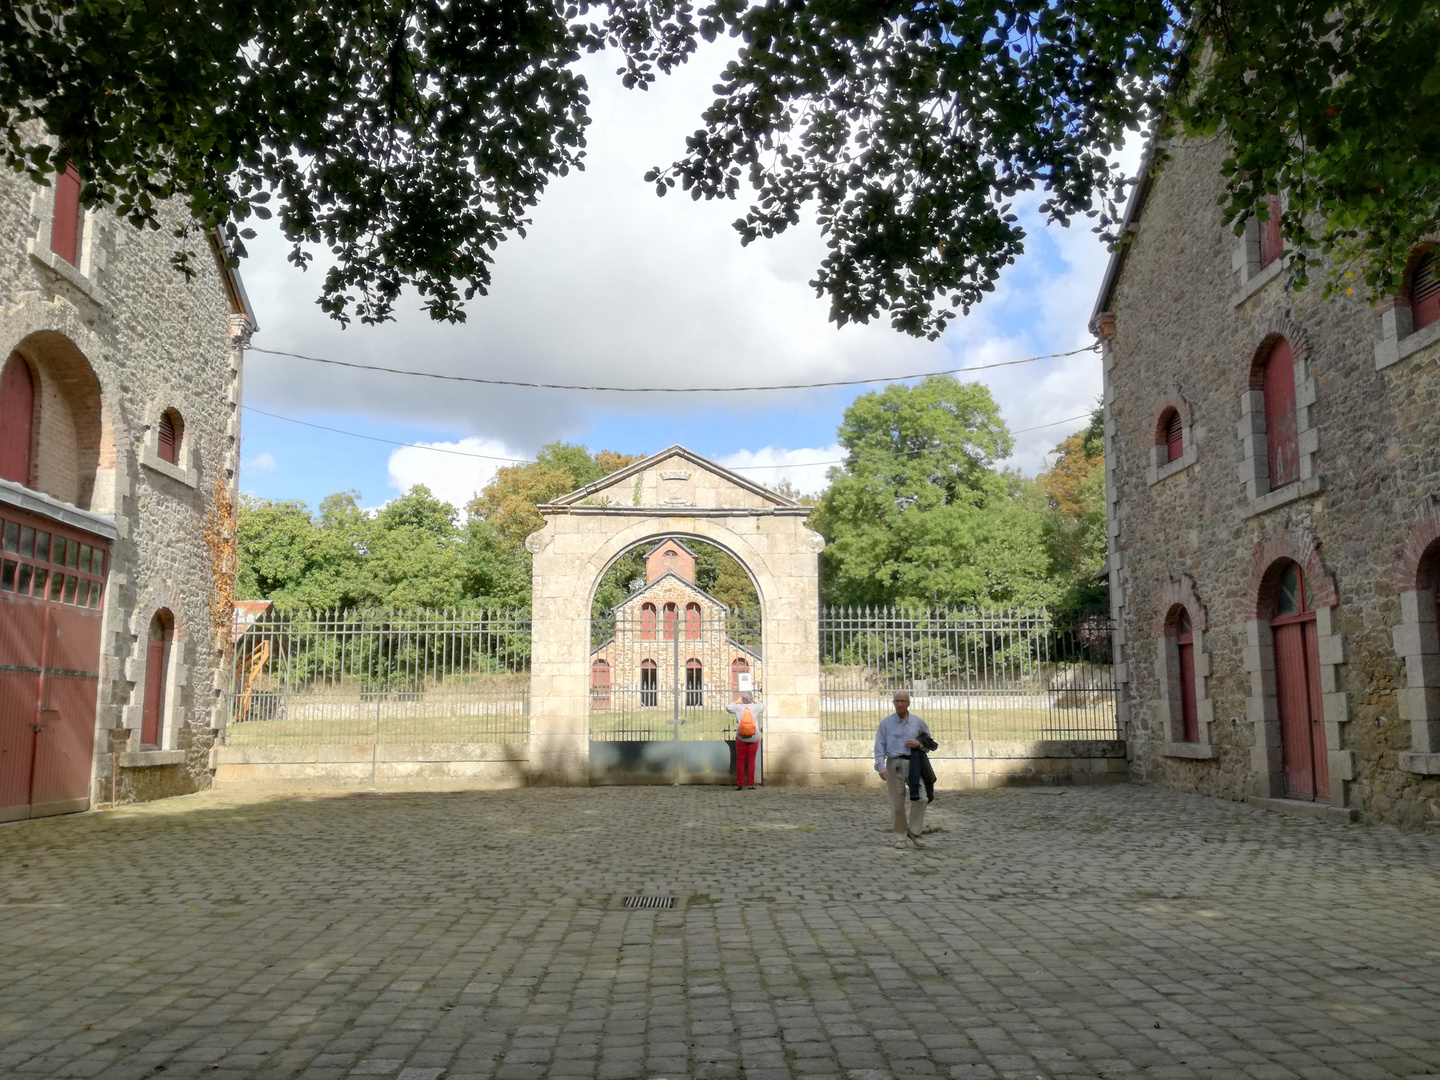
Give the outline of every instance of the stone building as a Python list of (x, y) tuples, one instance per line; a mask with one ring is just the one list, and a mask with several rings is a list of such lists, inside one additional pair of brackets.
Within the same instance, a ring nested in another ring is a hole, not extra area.
[(728, 606), (695, 585), (696, 554), (681, 541), (668, 537), (646, 554), (646, 583), (614, 608), (615, 635), (590, 652), (591, 702), (597, 709), (625, 708), (618, 696), (635, 691), (639, 707), (659, 707), (662, 702), (661, 688), (684, 686), (684, 705), (721, 709), (744, 683), (759, 690), (759, 646), (748, 647), (732, 637), (727, 628)]
[(238, 448), (242, 346), (255, 326), (239, 277), (224, 267), (217, 239), (201, 237), (197, 277), (188, 281), (169, 265), (175, 242), (168, 229), (143, 230), (79, 204), (79, 180), (72, 172), (46, 187), (14, 173), (0, 177), (0, 540), (0, 820), (72, 811), (96, 804), (182, 793), (208, 786), (214, 729), (223, 720), (221, 671), (231, 616), (229, 575)]
[(1135, 779), (1181, 790), (1256, 801), (1273, 808), (1416, 827), (1440, 825), (1440, 649), (1436, 626), (1437, 571), (1440, 567), (1440, 378), (1440, 283), (1428, 244), (1413, 252), (1399, 298), (1373, 306), (1361, 296), (1324, 299), (1318, 286), (1290, 292), (1277, 227), (1253, 221), (1239, 238), (1220, 221), (1223, 141), (1176, 142), (1163, 169), (1136, 187), (1127, 214), (1128, 241), (1111, 259), (1091, 326), (1103, 342), (1111, 599), (1118, 625), (1117, 666)]

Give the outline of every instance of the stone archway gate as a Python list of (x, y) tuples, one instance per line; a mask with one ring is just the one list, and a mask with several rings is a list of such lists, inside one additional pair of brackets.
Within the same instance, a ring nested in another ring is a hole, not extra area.
[(760, 599), (766, 675), (766, 764), (768, 781), (800, 785), (821, 783), (818, 558), (824, 540), (805, 525), (811, 510), (679, 446), (674, 446), (539, 508), (547, 524), (525, 541), (533, 559), (530, 782), (581, 786), (589, 781), (590, 636), (592, 599), (602, 574), (616, 559), (640, 542), (665, 536), (690, 537), (709, 542), (734, 556), (752, 576)]

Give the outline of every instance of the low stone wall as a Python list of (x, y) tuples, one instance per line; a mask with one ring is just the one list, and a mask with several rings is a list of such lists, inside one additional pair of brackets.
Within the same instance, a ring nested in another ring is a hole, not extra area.
[[(531, 782), (528, 746), (524, 743), (396, 745), (334, 744), (304, 747), (218, 746), (210, 753), (216, 789), (441, 791), (501, 789), (525, 786)], [(952, 790), (1031, 784), (1060, 785), (1125, 782), (1127, 778), (1126, 744), (1121, 740), (974, 742), (973, 755), (932, 757), (940, 787)], [(795, 777), (770, 777), (770, 784), (780, 786), (867, 785), (875, 782), (870, 742), (827, 741), (823, 743), (818, 770)]]
[(302, 747), (264, 746), (219, 746), (212, 751), (215, 789), (352, 790), (430, 791), (502, 789), (526, 786), (529, 766), (526, 743), (491, 744), (398, 744), (381, 746), (336, 744)]
[[(1038, 784), (1061, 785), (1127, 782), (1126, 743), (1122, 740), (973, 742), (973, 753), (962, 756), (931, 756), (939, 787), (954, 790), (981, 789), (1015, 785)], [(856, 741), (827, 741), (822, 744), (822, 774), (826, 785), (875, 784), (872, 743)]]

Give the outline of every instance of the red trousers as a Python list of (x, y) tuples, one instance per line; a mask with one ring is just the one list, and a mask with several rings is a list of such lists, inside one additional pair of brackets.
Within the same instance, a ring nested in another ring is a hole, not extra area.
[(745, 742), (737, 739), (735, 744), (736, 748), (736, 774), (737, 786), (754, 786), (755, 763), (759, 747), (759, 741), (751, 742)]

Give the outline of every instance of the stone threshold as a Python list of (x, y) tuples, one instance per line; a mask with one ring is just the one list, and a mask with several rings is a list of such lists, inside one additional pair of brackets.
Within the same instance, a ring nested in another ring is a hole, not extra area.
[(153, 750), (144, 751), (121, 752), (117, 754), (117, 764), (119, 768), (143, 768), (183, 764), (187, 753), (183, 750)]
[(1334, 806), (1328, 803), (1310, 802), (1303, 800), (1250, 796), (1245, 799), (1247, 804), (1259, 808), (1290, 815), (1314, 818), (1335, 823), (1347, 824), (1359, 821), (1359, 810), (1352, 808)]

